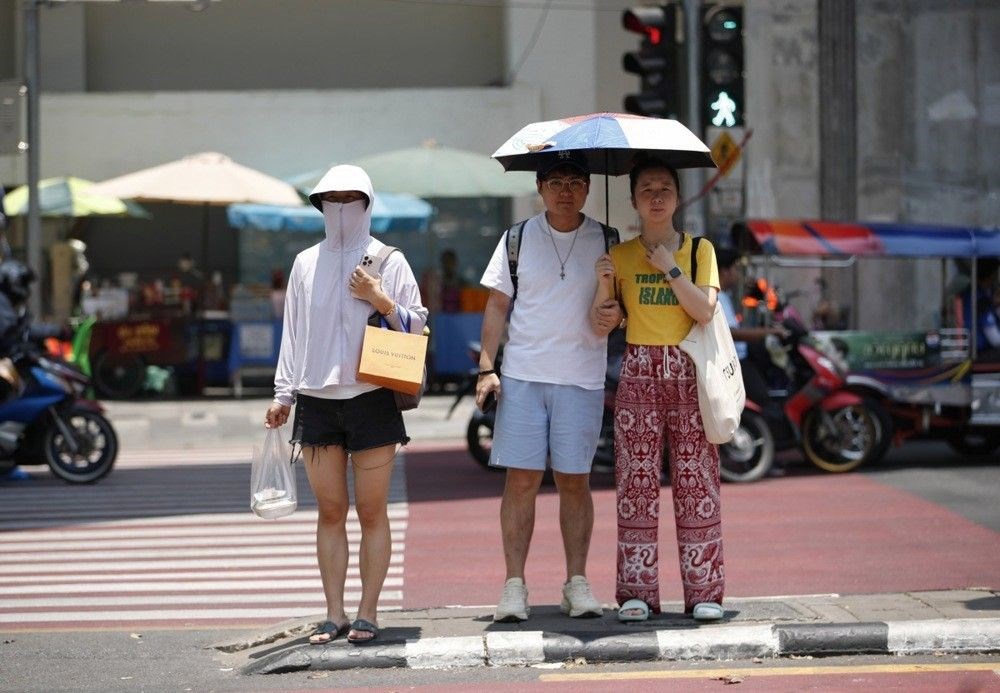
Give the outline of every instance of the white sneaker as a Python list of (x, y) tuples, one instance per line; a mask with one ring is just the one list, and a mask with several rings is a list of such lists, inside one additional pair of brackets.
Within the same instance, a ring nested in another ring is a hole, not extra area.
[(523, 579), (515, 577), (508, 579), (505, 583), (503, 592), (494, 615), (494, 622), (518, 622), (527, 620), (530, 612), (527, 602), (528, 592)]
[(602, 605), (593, 595), (587, 579), (581, 575), (576, 575), (563, 585), (563, 596), (560, 607), (562, 612), (573, 618), (586, 617), (599, 617), (603, 615)]

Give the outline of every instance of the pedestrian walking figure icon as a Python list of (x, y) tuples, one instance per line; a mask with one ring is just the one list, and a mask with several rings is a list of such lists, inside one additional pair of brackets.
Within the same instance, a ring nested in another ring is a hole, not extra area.
[(736, 102), (724, 91), (721, 91), (715, 101), (710, 104), (710, 108), (716, 112), (712, 119), (712, 124), (717, 127), (732, 127), (736, 125), (735, 113), (737, 106)]

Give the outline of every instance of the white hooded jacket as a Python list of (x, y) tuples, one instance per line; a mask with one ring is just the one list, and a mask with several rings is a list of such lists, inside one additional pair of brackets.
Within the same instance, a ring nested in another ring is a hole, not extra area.
[[(356, 166), (342, 165), (331, 168), (310, 194), (310, 201), (324, 214), (326, 238), (318, 244), (298, 253), (288, 280), (281, 345), (275, 378), (275, 402), (291, 406), (297, 393), (332, 399), (347, 399), (378, 388), (356, 380), (365, 328), (374, 308), (366, 301), (352, 297), (348, 287), (350, 275), (366, 254), (373, 256), (385, 245), (371, 236), (370, 230), (374, 193), (370, 179), (362, 169)], [(422, 333), (429, 312), (422, 306), (417, 282), (402, 252), (394, 252), (388, 256), (381, 270), (383, 291), (396, 303), (396, 313), (387, 320), (395, 330), (406, 324), (411, 333)], [(369, 196), (367, 207), (364, 201), (342, 204), (320, 201), (323, 192), (359, 190)]]

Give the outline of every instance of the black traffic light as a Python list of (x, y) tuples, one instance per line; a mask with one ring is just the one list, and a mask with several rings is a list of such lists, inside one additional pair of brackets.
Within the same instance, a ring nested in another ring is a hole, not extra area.
[(702, 122), (704, 126), (729, 127), (742, 126), (744, 122), (744, 80), (743, 7), (720, 3), (705, 5), (701, 11), (701, 57), (700, 64), (701, 80)]
[(622, 61), (624, 71), (640, 76), (640, 90), (638, 94), (627, 95), (624, 100), (624, 110), (639, 115), (661, 117), (676, 117), (682, 107), (683, 92), (681, 78), (683, 73), (676, 33), (679, 8), (672, 4), (648, 7), (635, 7), (623, 12), (622, 24), (625, 29), (643, 35), (639, 50), (625, 53)]

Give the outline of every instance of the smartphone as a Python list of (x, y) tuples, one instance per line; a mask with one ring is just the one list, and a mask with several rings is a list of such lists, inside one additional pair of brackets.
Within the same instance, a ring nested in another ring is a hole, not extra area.
[(497, 404), (497, 398), (496, 391), (492, 389), (486, 396), (482, 407), (482, 411), (484, 414), (492, 411), (496, 408)]
[(374, 265), (375, 258), (365, 254), (358, 266), (362, 270), (371, 277), (377, 279), (380, 277), (378, 270)]

